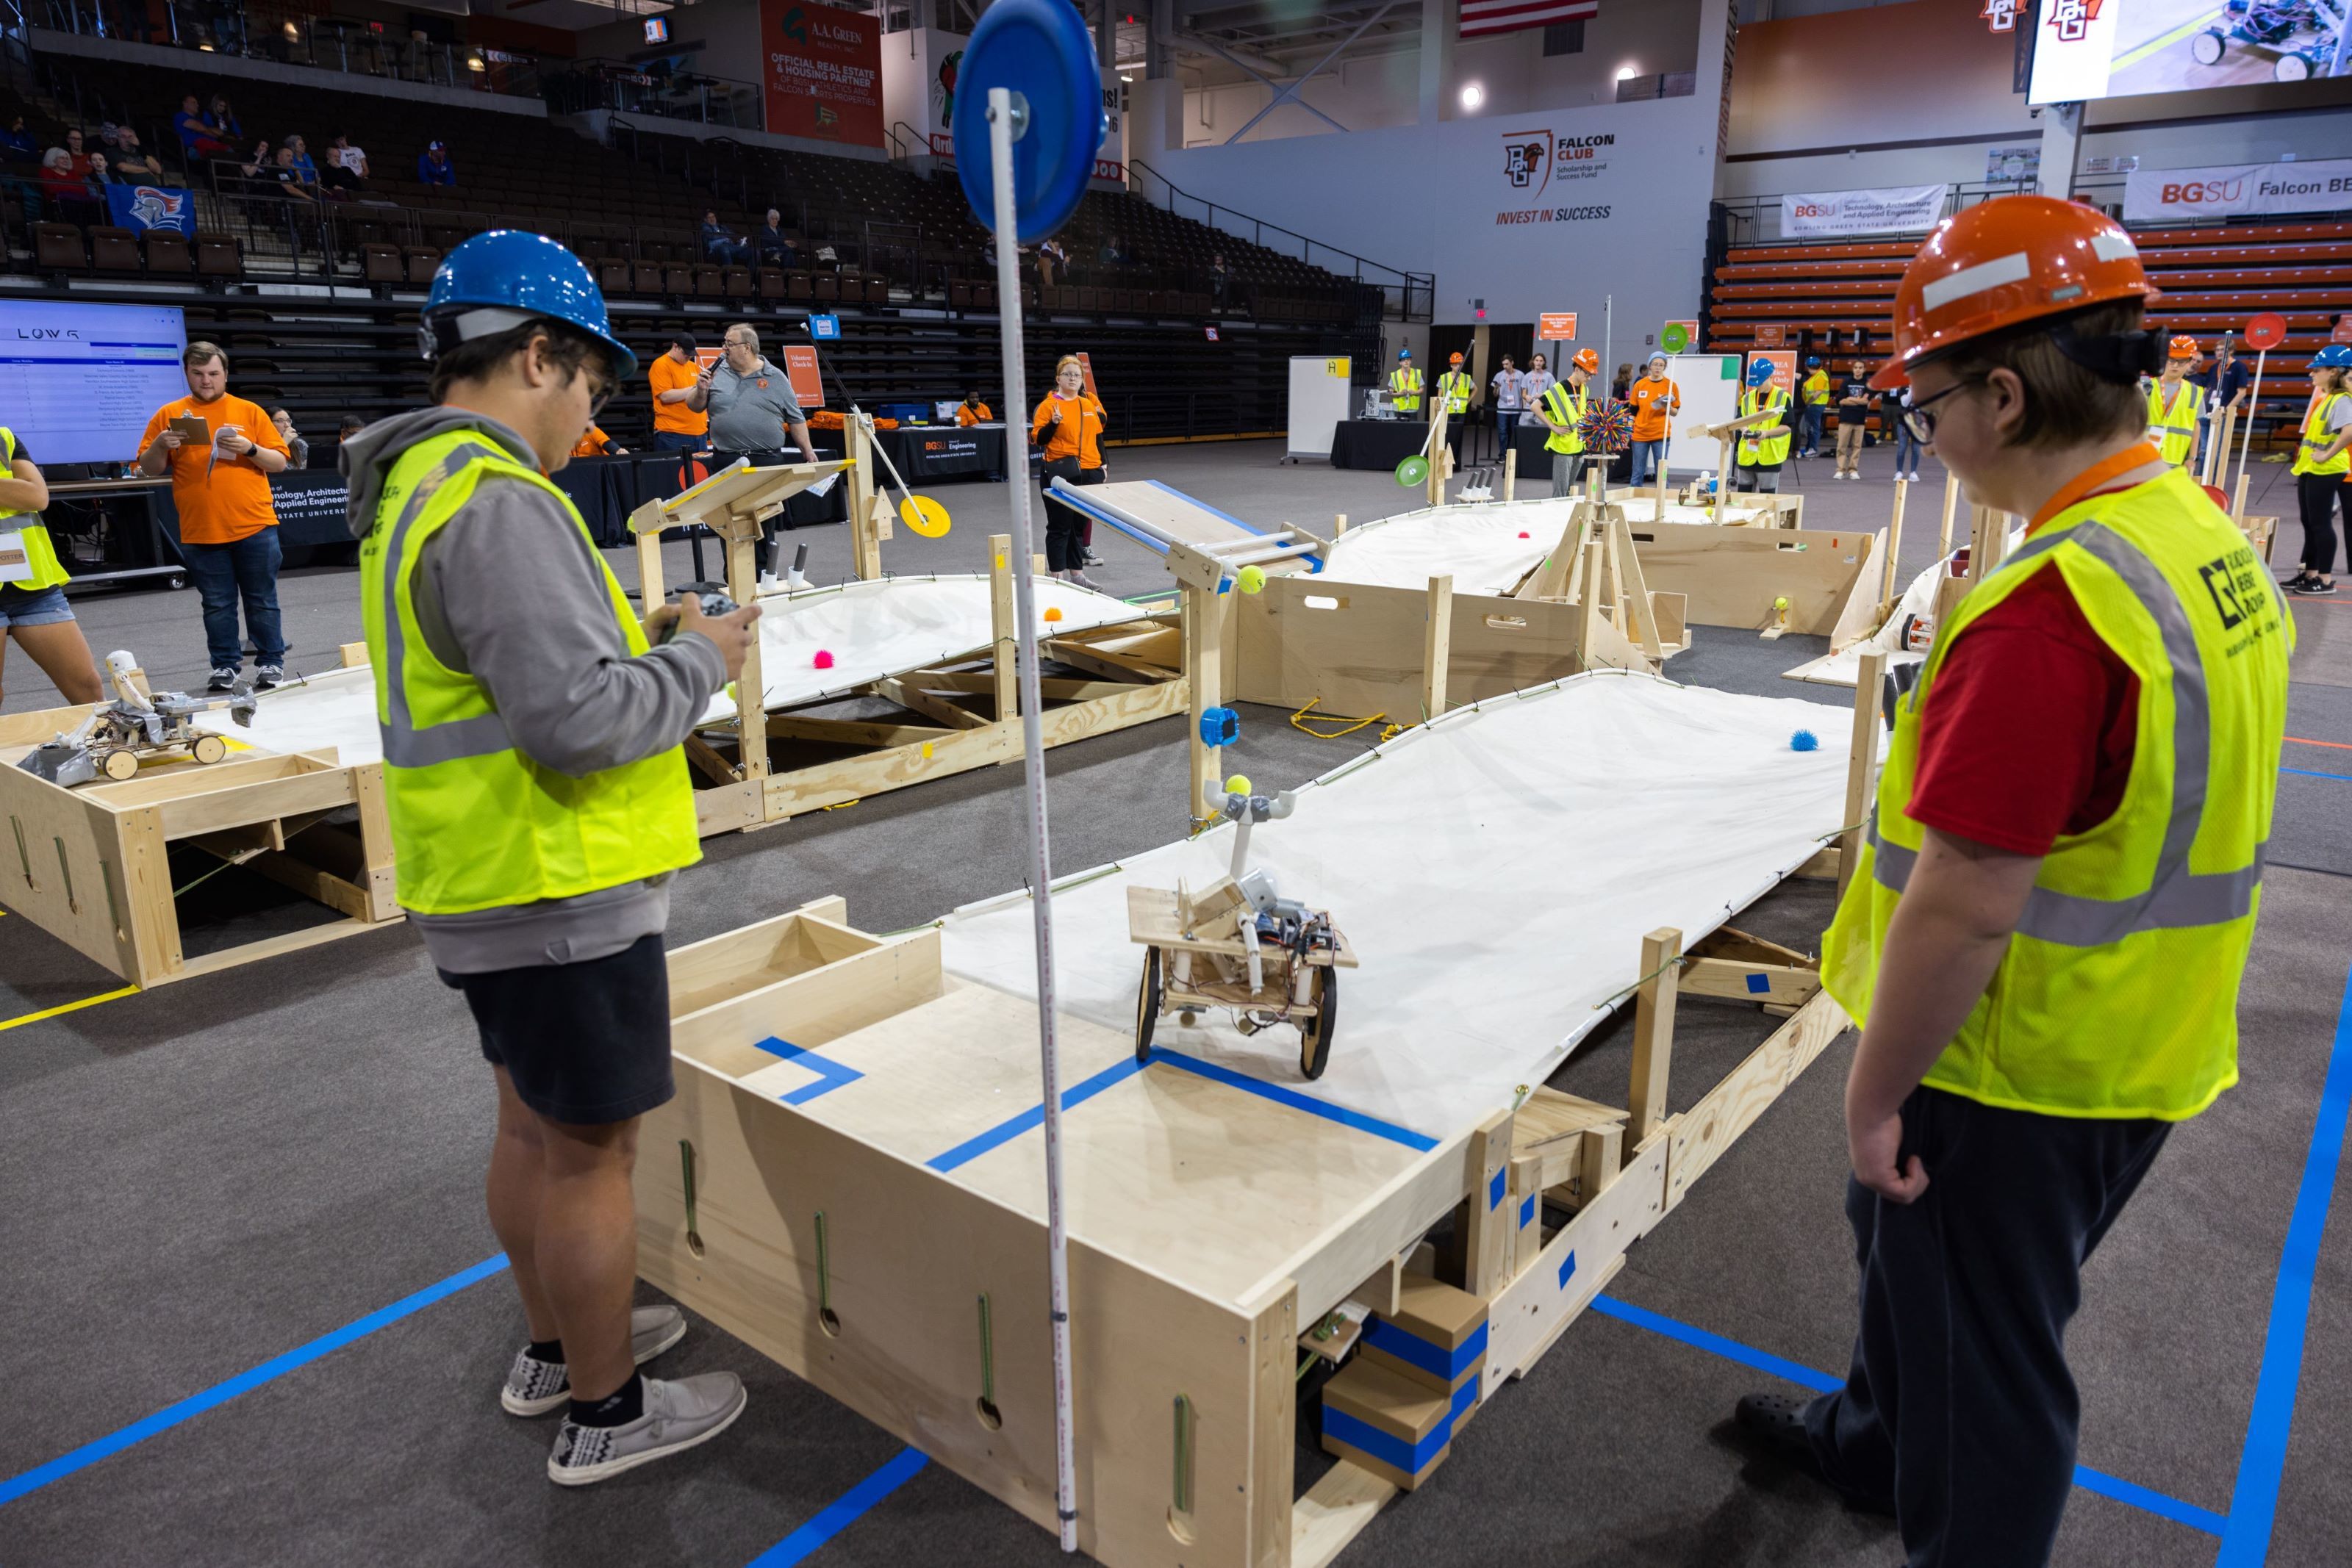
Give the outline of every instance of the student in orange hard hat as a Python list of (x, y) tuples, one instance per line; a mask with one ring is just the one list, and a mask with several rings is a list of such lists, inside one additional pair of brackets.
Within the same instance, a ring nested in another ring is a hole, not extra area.
[(1545, 445), (1551, 456), (1552, 496), (1570, 496), (1580, 476), (1586, 445), (1580, 425), (1591, 407), (1587, 383), (1601, 365), (1597, 352), (1583, 348), (1572, 357), (1566, 381), (1550, 382), (1534, 406), (1534, 413), (1549, 433)]
[(2189, 463), (2195, 447), (2200, 390), (2185, 379), (2200, 360), (2199, 347), (2190, 336), (2178, 335), (2170, 338), (2160, 375), (2149, 384), (2147, 394), (2148, 434), (2165, 461), (2177, 465)]
[(1859, 1333), (1846, 1385), (1811, 1403), (1758, 1394), (1739, 1401), (1738, 1425), (1864, 1509), (1895, 1515), (1911, 1568), (2029, 1568), (2047, 1563), (2072, 1487), (2080, 1409), (2063, 1337), (2081, 1300), (2083, 1267), (2147, 1173), (2174, 1124), (2199, 1114), (2237, 1081), (2236, 1004), (2254, 925), (2283, 738), (2293, 628), (2275, 587), (2244, 535), (2147, 439), (2142, 377), (2163, 361), (2164, 339), (2143, 325), (2151, 287), (2130, 236), (2095, 208), (2021, 194), (1988, 201), (1939, 224), (1907, 267), (1894, 306), (1895, 353), (1874, 382), (1914, 390), (1906, 415), (1977, 504), (2029, 518), (2024, 544), (1982, 574), (1941, 625), (1915, 685), (1897, 700), (1885, 772), (1822, 957), (1823, 986), (1863, 1028), (1845, 1090), (1849, 1213), (1860, 1270)]
[(1443, 401), (1448, 418), (1448, 441), (1459, 461), (1465, 455), (1464, 440), (1469, 425), (1468, 414), (1475, 386), (1465, 369), (1465, 356), (1457, 351), (1449, 355), (1448, 369), (1438, 377), (1434, 394)]

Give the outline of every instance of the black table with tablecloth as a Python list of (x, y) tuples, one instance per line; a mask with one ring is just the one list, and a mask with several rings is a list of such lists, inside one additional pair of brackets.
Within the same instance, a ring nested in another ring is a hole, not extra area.
[[(950, 425), (906, 425), (876, 432), (876, 442), (908, 486), (914, 486), (958, 479), (1003, 481), (1006, 446), (1005, 427), (1000, 423), (964, 427)], [(816, 432), (811, 436), (821, 456), (839, 457), (845, 449), (840, 432)]]
[[(1336, 468), (1391, 471), (1405, 458), (1421, 453), (1428, 439), (1429, 424), (1419, 421), (1352, 420), (1341, 422), (1335, 426), (1330, 461)], [(1544, 445), (1549, 433), (1538, 423), (1524, 417), (1514, 432), (1514, 447), (1518, 453), (1517, 476), (1520, 485), (1549, 485), (1552, 455)], [(1475, 440), (1457, 458), (1457, 467), (1496, 463), (1493, 427), (1470, 425)], [(1629, 455), (1620, 454), (1612, 460), (1611, 482), (1622, 482), (1631, 470)]]

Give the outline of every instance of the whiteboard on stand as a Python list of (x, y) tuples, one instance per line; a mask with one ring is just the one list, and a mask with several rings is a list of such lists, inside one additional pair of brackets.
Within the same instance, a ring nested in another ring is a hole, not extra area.
[(1352, 362), (1349, 357), (1297, 356), (1289, 360), (1286, 459), (1315, 457), (1328, 460), (1331, 454), (1337, 423), (1349, 417)]
[(1682, 410), (1672, 417), (1666, 467), (1690, 474), (1715, 470), (1721, 462), (1721, 448), (1717, 441), (1688, 437), (1683, 434), (1686, 425), (1723, 423), (1737, 417), (1741, 361), (1738, 355), (1689, 354), (1670, 357), (1668, 373), (1681, 392)]

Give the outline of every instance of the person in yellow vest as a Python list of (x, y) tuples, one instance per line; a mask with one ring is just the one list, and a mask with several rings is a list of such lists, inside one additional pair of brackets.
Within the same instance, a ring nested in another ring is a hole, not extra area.
[(1827, 414), (1831, 400), (1831, 382), (1817, 355), (1806, 360), (1807, 373), (1801, 385), (1802, 429), (1802, 445), (1797, 455), (1808, 458), (1817, 456), (1822, 437), (1825, 430)]
[(497, 1126), (487, 1184), (490, 1222), (509, 1257), (529, 1329), (499, 1400), (519, 1417), (564, 1411), (547, 1469), (559, 1485), (594, 1483), (714, 1437), (742, 1412), (743, 1386), (731, 1373), (650, 1381), (635, 1370), (685, 1334), (684, 1318), (671, 1306), (632, 1309), (636, 1231), (631, 1182), (638, 1117), (673, 1096), (663, 936), (674, 873), (699, 858), (695, 804), (682, 745), (718, 690), (740, 672), (758, 608), (709, 616), (692, 593), (639, 621), (572, 505), (549, 479), (637, 361), (612, 330), (596, 282), (572, 252), (541, 235), (496, 230), (464, 241), (436, 269), (423, 312), (435, 406), (373, 423), (341, 448), (379, 725), (397, 892), (443, 981), (466, 996), (497, 1091)]
[[(1785, 418), (1741, 430), (1736, 448), (1737, 489), (1741, 492), (1778, 493), (1781, 471), (1791, 446), (1791, 430)], [(1773, 364), (1760, 358), (1750, 361), (1746, 379), (1748, 385), (1738, 404), (1739, 418), (1789, 407), (1789, 392), (1773, 383)]]
[(2170, 338), (2162, 371), (2147, 386), (2148, 438), (2157, 444), (2164, 462), (2183, 465), (2189, 461), (2196, 444), (2200, 390), (2186, 380), (2187, 373), (2194, 368), (2200, 355), (2195, 340), (2185, 334)]
[(2257, 912), (2286, 710), (2292, 620), (2244, 534), (2147, 441), (2138, 378), (2161, 359), (2163, 338), (2142, 324), (2150, 287), (2131, 238), (2096, 209), (2038, 195), (1988, 200), (1937, 225), (1906, 269), (1894, 307), (1895, 352), (1875, 382), (1913, 387), (1907, 418), (1979, 505), (2030, 518), (2024, 545), (1979, 580), (1940, 627), (1914, 686), (1899, 698), (1877, 800), (1822, 952), (1823, 986), (1863, 1030), (1846, 1086), (1847, 1205), (1861, 1268), (1860, 1333), (1844, 1387), (1810, 1403), (1753, 1394), (1738, 1403), (1738, 1425), (1864, 1508), (1894, 1513), (1913, 1564), (2045, 1564), (2072, 1488), (2080, 1407), (2063, 1343), (2094, 1252), (2179, 1121), (2197, 1115), (2237, 1081), (2237, 1000)]
[(1455, 352), (1450, 355), (1448, 368), (1438, 379), (1435, 394), (1444, 401), (1448, 421), (1448, 443), (1454, 449), (1457, 461), (1464, 457), (1465, 434), (1470, 425), (1469, 411), (1475, 384), (1465, 370), (1464, 354)]
[(49, 500), (45, 477), (12, 429), (0, 427), (0, 645), (2, 659), (9, 638), (17, 643), (55, 685), (67, 704), (94, 704), (104, 698), (91, 653), (62, 589), (69, 576), (58, 557), (40, 514)]
[[(2331, 597), (2337, 589), (2333, 575), (2336, 548), (2335, 513), (2352, 467), (2352, 392), (2347, 392), (2347, 374), (2352, 374), (2352, 347), (2332, 343), (2316, 351), (2307, 365), (2314, 394), (2305, 419), (2292, 471), (2295, 476), (2305, 544), (2297, 573), (2284, 584), (2286, 591), (2304, 597)], [(2352, 507), (2347, 507), (2347, 566), (2352, 566)]]
[(1571, 496), (1580, 476), (1586, 447), (1580, 425), (1592, 408), (1587, 389), (1591, 377), (1598, 371), (1600, 361), (1597, 352), (1584, 348), (1572, 356), (1565, 380), (1549, 384), (1533, 405), (1536, 416), (1547, 428), (1546, 450), (1551, 454), (1551, 495), (1556, 497)]
[(1421, 372), (1413, 363), (1412, 350), (1406, 348), (1399, 350), (1397, 366), (1390, 374), (1388, 382), (1392, 409), (1401, 415), (1417, 416), (1421, 410), (1423, 383)]

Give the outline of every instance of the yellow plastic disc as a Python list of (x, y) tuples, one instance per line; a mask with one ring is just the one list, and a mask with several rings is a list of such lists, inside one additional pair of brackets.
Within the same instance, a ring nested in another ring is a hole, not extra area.
[(1224, 787), (1227, 793), (1247, 795), (1252, 792), (1251, 781), (1245, 775), (1236, 774), (1227, 779)]
[(929, 497), (910, 496), (900, 501), (898, 517), (908, 528), (920, 536), (934, 538), (945, 536), (950, 528), (950, 515), (943, 506)]

